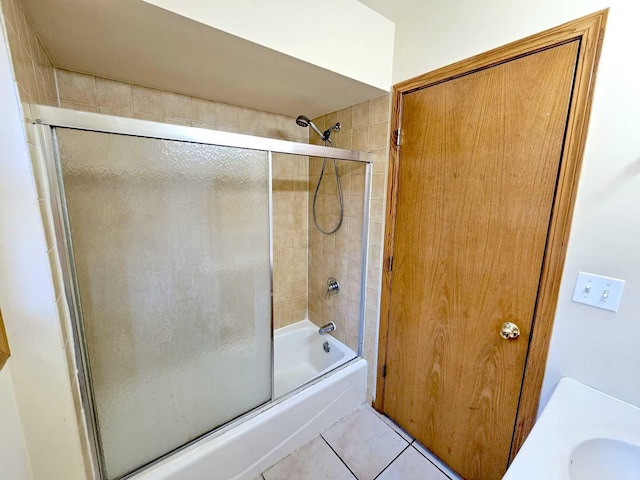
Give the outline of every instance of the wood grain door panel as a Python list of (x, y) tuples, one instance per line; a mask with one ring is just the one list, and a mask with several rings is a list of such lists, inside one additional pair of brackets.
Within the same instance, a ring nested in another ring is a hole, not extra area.
[[(466, 479), (489, 480), (502, 478), (507, 465), (550, 220), (568, 116), (579, 41), (573, 41), (403, 95), (402, 110), (403, 144), (399, 161), (394, 248), (394, 267), (391, 291), (384, 411)], [(521, 336), (516, 340), (505, 341), (499, 336), (500, 325), (508, 320), (520, 326)]]

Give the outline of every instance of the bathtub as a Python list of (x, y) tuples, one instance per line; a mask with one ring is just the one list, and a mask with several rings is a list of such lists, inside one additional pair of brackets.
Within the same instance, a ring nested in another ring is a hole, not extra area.
[[(329, 335), (319, 335), (319, 327), (308, 320), (304, 320), (276, 330), (274, 336), (274, 390), (276, 399), (305, 383), (326, 373), (349, 360), (354, 358), (358, 355), (341, 342)], [(324, 351), (324, 342), (329, 342), (329, 352)]]
[[(274, 396), (275, 400), (161, 460), (142, 471), (126, 478), (130, 480), (250, 480), (311, 440), (321, 432), (366, 401), (367, 363), (345, 345), (329, 335), (319, 335), (317, 326), (306, 319), (295, 324), (276, 330), (274, 336)], [(291, 390), (306, 382), (311, 383), (291, 393)], [(330, 352), (324, 352), (323, 344), (329, 342)]]

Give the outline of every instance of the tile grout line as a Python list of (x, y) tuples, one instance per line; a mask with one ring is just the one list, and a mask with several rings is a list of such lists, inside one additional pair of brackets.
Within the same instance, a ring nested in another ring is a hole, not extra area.
[[(415, 438), (411, 443), (410, 445), (423, 457), (428, 461), (440, 471), (441, 471), (444, 476), (450, 480), (455, 480), (450, 477), (447, 472), (446, 472), (438, 465), (432, 461), (429, 457), (425, 455), (417, 448), (413, 445), (418, 441)], [(422, 446), (426, 451), (426, 447)]]
[[(381, 420), (392, 430), (406, 442), (411, 446), (416, 440), (404, 430), (402, 430), (412, 441), (407, 440), (398, 430), (403, 428), (398, 425), (390, 418), (383, 414), (378, 412), (371, 407), (371, 409), (376, 416)], [(398, 428), (398, 429), (395, 428), (382, 418), (383, 417), (389, 421), (394, 423)]]
[[(387, 424), (388, 427), (390, 428), (399, 436), (410, 445), (412, 445), (415, 440), (412, 436), (405, 432), (411, 439), (411, 441), (409, 441), (396, 429), (391, 426), (392, 425)], [(389, 417), (385, 417), (387, 418), (391, 421), (394, 421), (389, 418)], [(400, 427), (398, 426), (398, 428), (402, 428)], [(383, 414), (378, 414), (381, 415)]]
[(320, 436), (322, 439), (329, 447), (332, 451), (344, 465), (356, 480), (359, 480), (357, 476), (355, 474), (342, 458), (334, 449), (321, 433)]
[(380, 477), (380, 475), (390, 467), (406, 450), (411, 447), (411, 443), (408, 443), (406, 447), (404, 447), (400, 453), (378, 474), (374, 479), (375, 480)]

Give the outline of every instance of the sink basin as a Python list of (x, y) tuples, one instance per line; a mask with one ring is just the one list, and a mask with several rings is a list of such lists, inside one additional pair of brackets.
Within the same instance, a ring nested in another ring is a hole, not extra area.
[(640, 446), (614, 439), (594, 438), (583, 442), (577, 445), (571, 453), (569, 470), (571, 480), (640, 480)]
[(640, 408), (565, 377), (561, 379), (549, 401), (502, 480), (640, 480)]

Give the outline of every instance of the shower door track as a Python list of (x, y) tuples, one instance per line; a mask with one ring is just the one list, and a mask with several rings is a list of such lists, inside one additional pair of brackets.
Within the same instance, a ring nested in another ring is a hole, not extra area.
[(372, 163), (373, 157), (371, 153), (294, 142), (257, 136), (233, 133), (188, 126), (175, 125), (137, 119), (65, 109), (34, 104), (31, 108), (31, 115), (32, 123), (51, 126), (151, 138), (247, 149), (316, 157), (323, 157), (367, 163)]
[[(49, 185), (50, 199), (56, 241), (64, 287), (71, 322), (77, 378), (84, 412), (84, 423), (78, 418), (80, 429), (84, 427), (95, 480), (107, 479), (101, 451), (96, 411), (95, 412), (83, 330), (74, 265), (69, 240), (66, 234), (68, 230), (60, 188), (61, 182), (56, 166), (58, 153), (54, 132), (55, 127), (157, 139), (264, 151), (268, 153), (269, 176), (269, 253), (271, 293), (271, 331), (272, 353), (271, 357), (272, 389), (271, 399), (256, 407), (125, 475), (118, 480), (132, 479), (140, 472), (164, 460), (170, 456), (202, 440), (216, 437), (275, 406), (359, 360), (363, 355), (365, 304), (367, 281), (369, 215), (373, 157), (372, 153), (299, 143), (277, 139), (162, 123), (116, 116), (71, 110), (41, 105), (31, 105), (30, 121), (37, 141), (39, 158), (31, 160), (45, 167), (42, 173)], [(272, 186), (272, 152), (313, 157), (323, 157), (365, 163), (365, 182), (362, 235), (362, 246), (358, 349), (356, 357), (287, 393), (278, 398), (274, 395), (273, 334), (273, 235)]]

